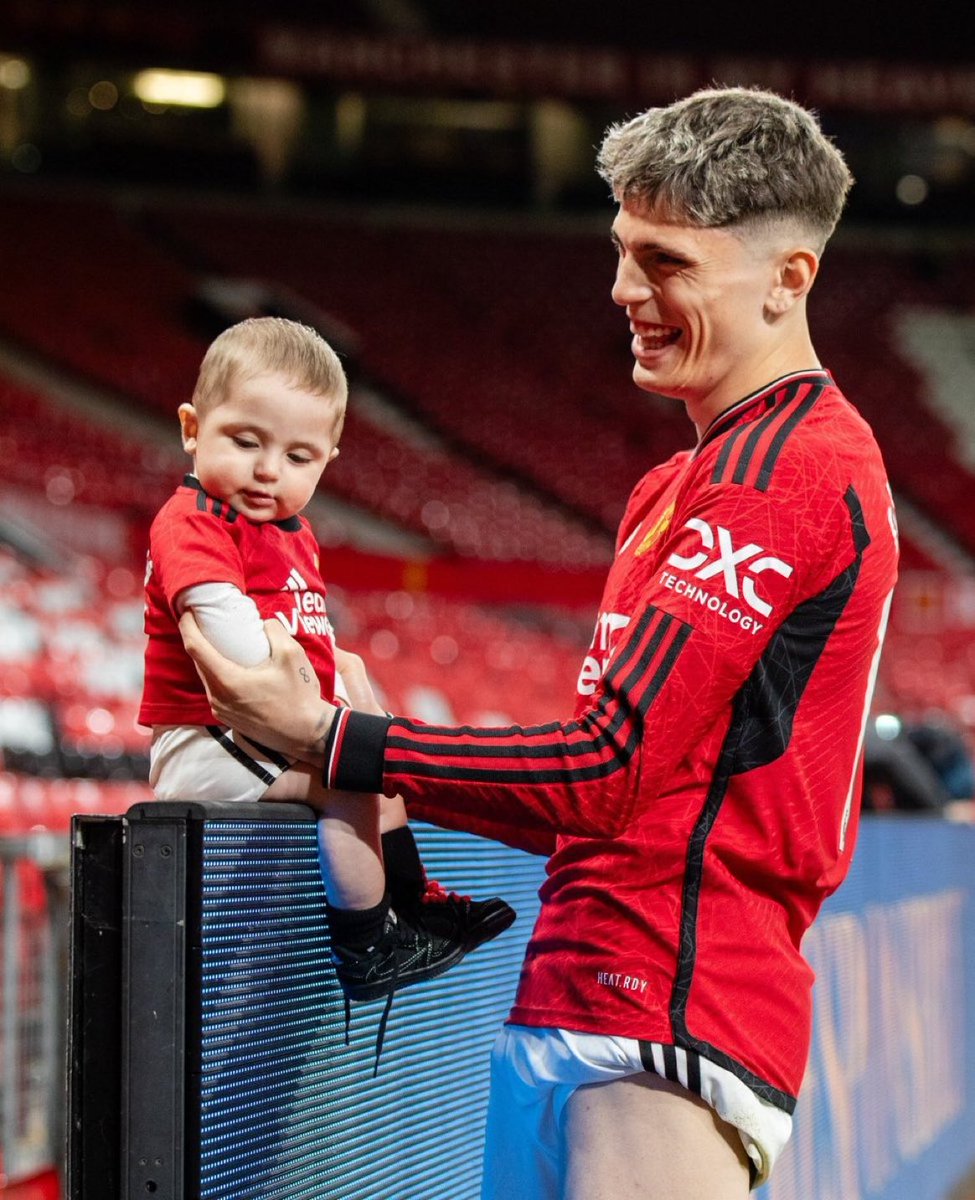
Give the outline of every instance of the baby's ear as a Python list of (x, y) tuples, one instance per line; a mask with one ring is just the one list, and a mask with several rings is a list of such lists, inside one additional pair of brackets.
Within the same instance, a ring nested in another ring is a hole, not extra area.
[(196, 411), (193, 405), (189, 403), (184, 403), (179, 406), (178, 413), (180, 423), (183, 447), (186, 452), (191, 454), (195, 452), (199, 421)]
[(340, 453), (339, 447), (335, 446), (331, 451), (328, 457), (328, 462), (332, 462)]

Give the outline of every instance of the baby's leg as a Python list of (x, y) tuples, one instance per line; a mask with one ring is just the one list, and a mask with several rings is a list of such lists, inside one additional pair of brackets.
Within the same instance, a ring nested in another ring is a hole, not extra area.
[(383, 899), (386, 888), (385, 874), (380, 846), (379, 799), (375, 796), (323, 789), (318, 772), (297, 762), (270, 786), (265, 794), (267, 799), (308, 803), (319, 813), (318, 832), (322, 866), (329, 903), (336, 908), (361, 910), (375, 908)]
[[(392, 993), (400, 988), (439, 977), (459, 962), (470, 951), (508, 927), (516, 914), (501, 899), (479, 902), (434, 888), (427, 882), (408, 824), (402, 799), (397, 797), (386, 803), (382, 821), (379, 797), (323, 789), (317, 771), (294, 763), (263, 794), (265, 799), (306, 803), (318, 813), (320, 856), (327, 897), (326, 910), (335, 972), (348, 1000), (367, 1001), (385, 998), (387, 1005), (377, 1042), (377, 1065)], [(382, 847), (389, 845), (393, 879), (387, 878)]]

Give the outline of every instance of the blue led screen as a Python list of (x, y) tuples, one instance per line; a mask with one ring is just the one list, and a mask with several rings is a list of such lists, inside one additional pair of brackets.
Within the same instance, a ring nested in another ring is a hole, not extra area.
[(426, 869), (447, 888), (475, 896), (502, 895), (519, 913), (514, 926), (439, 979), (396, 993), (377, 1078), (372, 1078), (381, 1002), (353, 1005), (349, 1044), (345, 1043), (344, 1001), (331, 969), (314, 822), (207, 820), (203, 827), (203, 885), (200, 947), (199, 1196), (210, 1200), (464, 1200), (477, 1197), (491, 1043), (511, 1004), (524, 946), (536, 914), (543, 861), (484, 840), (415, 824)]

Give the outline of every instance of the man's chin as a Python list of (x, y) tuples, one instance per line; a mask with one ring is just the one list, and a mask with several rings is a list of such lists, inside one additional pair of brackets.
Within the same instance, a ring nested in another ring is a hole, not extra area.
[(670, 399), (680, 399), (673, 384), (664, 371), (654, 369), (638, 360), (635, 360), (632, 375), (633, 381), (637, 387), (644, 391)]

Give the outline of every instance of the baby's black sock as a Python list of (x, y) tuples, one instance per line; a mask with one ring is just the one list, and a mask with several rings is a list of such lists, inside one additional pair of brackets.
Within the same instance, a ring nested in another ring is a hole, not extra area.
[(413, 833), (408, 824), (390, 830), (382, 834), (381, 841), (387, 887), (393, 911), (407, 911), (419, 903), (426, 886), (426, 879)]
[(327, 903), (326, 907), (329, 926), (333, 946), (345, 952), (360, 954), (366, 952), (378, 943), (384, 931), (386, 918), (390, 905), (390, 897), (388, 892), (376, 906), (365, 909), (339, 908)]

